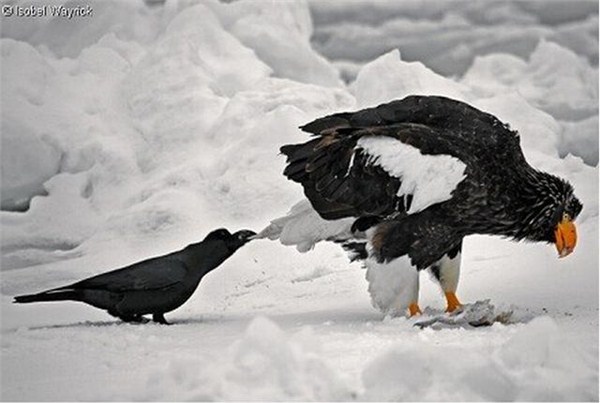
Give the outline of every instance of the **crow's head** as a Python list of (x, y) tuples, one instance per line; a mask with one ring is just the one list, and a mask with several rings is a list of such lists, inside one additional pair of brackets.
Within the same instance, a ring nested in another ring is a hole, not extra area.
[(206, 236), (205, 241), (214, 241), (216, 240), (223, 241), (232, 252), (236, 250), (248, 242), (257, 234), (253, 231), (249, 230), (241, 230), (231, 234), (228, 230), (224, 228), (220, 228), (211, 232)]

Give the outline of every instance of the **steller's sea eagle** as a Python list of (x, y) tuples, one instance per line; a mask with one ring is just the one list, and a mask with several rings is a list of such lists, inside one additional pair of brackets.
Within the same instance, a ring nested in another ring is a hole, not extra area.
[(440, 284), (447, 300), (447, 312), (461, 307), (456, 292), (459, 276), (462, 239), (469, 234), (498, 235), (514, 239), (554, 243), (561, 258), (572, 252), (576, 243), (575, 220), (583, 206), (574, 194), (573, 188), (567, 181), (531, 167), (524, 158), (518, 133), (495, 117), (459, 101), (439, 96), (409, 96), (403, 99), (355, 112), (339, 113), (320, 118), (300, 127), (313, 136), (305, 143), (282, 146), (280, 151), (288, 158), (284, 176), (302, 185), (307, 199), (295, 205), (287, 216), (275, 220), (257, 236), (280, 240), (283, 244), (296, 244), (300, 250), (307, 250), (320, 240), (339, 241), (359, 259), (365, 259), (372, 303), (387, 314), (395, 315), (420, 313), (418, 302), (419, 270), (429, 269)]

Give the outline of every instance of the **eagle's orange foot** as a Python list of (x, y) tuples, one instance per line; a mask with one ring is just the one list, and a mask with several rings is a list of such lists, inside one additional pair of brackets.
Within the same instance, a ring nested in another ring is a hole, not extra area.
[(409, 305), (409, 309), (410, 317), (416, 316), (417, 315), (421, 315), (422, 313), (418, 304), (419, 303), (414, 302)]
[(446, 312), (450, 313), (461, 307), (462, 305), (459, 301), (454, 292), (446, 292), (445, 294), (447, 301), (447, 307)]

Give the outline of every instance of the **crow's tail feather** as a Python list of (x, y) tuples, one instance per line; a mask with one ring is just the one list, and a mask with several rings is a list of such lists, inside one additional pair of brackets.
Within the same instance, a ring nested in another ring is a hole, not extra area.
[(47, 301), (79, 300), (79, 293), (77, 290), (69, 289), (56, 290), (51, 290), (35, 294), (16, 296), (15, 295), (13, 303), (27, 303)]

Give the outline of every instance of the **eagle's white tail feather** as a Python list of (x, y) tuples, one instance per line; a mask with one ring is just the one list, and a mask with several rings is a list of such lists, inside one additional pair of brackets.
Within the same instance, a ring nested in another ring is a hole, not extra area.
[(308, 200), (302, 200), (294, 205), (285, 216), (272, 220), (270, 224), (259, 233), (257, 234), (256, 238), (267, 238), (273, 240), (278, 240), (284, 245), (295, 245), (300, 252), (305, 252), (311, 250), (318, 242), (326, 240), (345, 240), (353, 238), (351, 227), (356, 218), (347, 218), (336, 220), (326, 220), (320, 217), (318, 213), (314, 210)]
[(419, 282), (419, 274), (415, 267), (411, 265), (409, 257), (404, 256), (385, 263), (379, 263), (373, 258), (367, 259), (365, 263), (367, 268), (366, 278), (369, 283), (368, 290), (370, 294), (373, 306), (385, 314), (393, 317), (406, 315), (409, 304), (418, 300)]

